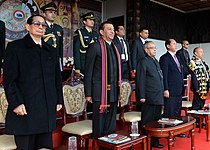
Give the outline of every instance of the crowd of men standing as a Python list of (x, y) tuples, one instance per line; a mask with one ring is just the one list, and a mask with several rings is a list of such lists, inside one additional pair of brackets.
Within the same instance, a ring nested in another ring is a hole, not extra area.
[[(144, 27), (139, 30), (139, 37), (135, 39), (130, 47), (125, 38), (126, 32), (123, 24), (115, 25), (108, 21), (102, 22), (99, 28), (99, 33), (93, 30), (95, 18), (93, 12), (88, 12), (81, 17), (84, 26), (76, 31), (74, 36), (73, 45), (75, 72), (77, 76), (84, 75), (84, 86), (86, 99), (89, 103), (88, 110), (93, 112), (93, 137), (96, 138), (114, 132), (116, 128), (116, 116), (118, 103), (121, 99), (121, 82), (123, 78), (129, 81), (136, 80), (136, 101), (141, 101), (141, 110), (142, 114), (141, 127), (143, 134), (147, 134), (143, 127), (148, 122), (164, 117), (181, 116), (181, 111), (182, 99), (184, 88), (184, 79), (191, 73), (192, 79), (191, 88), (194, 94), (193, 103), (193, 109), (203, 109), (209, 88), (209, 68), (203, 59), (203, 51), (201, 47), (194, 48), (192, 60), (188, 52), (189, 41), (185, 40), (182, 41), (182, 48), (177, 52), (177, 44), (175, 39), (167, 39), (165, 42), (166, 53), (161, 56), (159, 61), (155, 58), (157, 50), (154, 41), (147, 41), (149, 36), (149, 29)], [(31, 16), (28, 20), (26, 26), (28, 33), (23, 39), (9, 43), (6, 49), (4, 68), (4, 86), (9, 105), (6, 121), (6, 132), (15, 135), (15, 139), (18, 149), (48, 148), (52, 148), (52, 132), (55, 127), (55, 113), (62, 108), (63, 103), (63, 99), (61, 87), (61, 72), (63, 69), (62, 61), (63, 55), (63, 32), (61, 27), (54, 23), (56, 15), (56, 4), (50, 3), (40, 8), (43, 12), (43, 16), (39, 15)], [(163, 148), (157, 138), (152, 138), (152, 147)], [(2, 28), (0, 33), (4, 39), (5, 32)], [(36, 120), (42, 120), (41, 124), (37, 124)], [(180, 134), (180, 138), (186, 135)], [(164, 110), (162, 115), (162, 109), (164, 105)], [(0, 49), (4, 49), (4, 44)], [(42, 115), (37, 114), (42, 111)], [(14, 119), (16, 123), (14, 127)], [(45, 70), (44, 67), (49, 69)]]

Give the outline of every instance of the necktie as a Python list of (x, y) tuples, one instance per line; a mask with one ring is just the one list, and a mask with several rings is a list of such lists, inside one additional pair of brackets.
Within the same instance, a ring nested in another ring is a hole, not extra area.
[(120, 39), (121, 44), (122, 48), (122, 54), (124, 54), (125, 58), (124, 60), (126, 60), (126, 57), (124, 44), (123, 39)]
[(39, 44), (36, 45), (40, 48), (42, 46)]
[(176, 56), (177, 55), (174, 55), (174, 59), (179, 70), (181, 73), (181, 69), (180, 64)]
[(188, 53), (187, 50), (184, 50), (184, 56), (186, 60), (187, 66), (189, 63)]
[(53, 24), (52, 25), (51, 23), (50, 28), (53, 28)]

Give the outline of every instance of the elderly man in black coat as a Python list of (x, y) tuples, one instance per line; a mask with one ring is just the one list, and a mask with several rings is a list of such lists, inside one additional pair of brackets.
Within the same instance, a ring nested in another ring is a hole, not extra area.
[[(146, 57), (142, 59), (141, 63), (138, 63), (137, 69), (136, 80), (136, 86), (137, 100), (140, 100), (142, 103), (141, 124), (141, 128), (144, 135), (146, 132), (143, 127), (143, 126), (149, 122), (160, 119), (161, 115), (162, 107), (164, 103), (164, 97), (163, 92), (164, 94), (163, 87), (163, 76), (158, 62), (155, 57), (156, 53), (156, 48), (154, 42), (150, 41), (146, 42), (144, 48), (146, 53)], [(163, 145), (159, 144), (159, 142), (157, 138), (152, 137), (152, 147), (161, 148), (163, 148)]]
[(26, 28), (29, 33), (22, 39), (8, 43), (5, 54), (4, 69), (4, 87), (9, 106), (6, 116), (6, 133), (14, 135), (17, 149), (25, 150), (40, 149), (44, 148), (48, 149), (52, 149), (52, 132), (56, 127), (56, 112), (62, 108), (63, 102), (62, 90), (61, 73), (59, 67), (59, 60), (55, 48), (43, 42), (42, 37), (44, 34), (46, 27), (45, 19), (39, 15), (28, 17)]

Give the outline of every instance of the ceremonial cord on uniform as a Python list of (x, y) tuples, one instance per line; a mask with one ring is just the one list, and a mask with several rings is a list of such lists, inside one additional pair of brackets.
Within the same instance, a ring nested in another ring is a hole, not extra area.
[(48, 34), (43, 36), (45, 42), (47, 42), (51, 37), (53, 41), (53, 45), (52, 45), (55, 49), (57, 47), (55, 35), (53, 34)]

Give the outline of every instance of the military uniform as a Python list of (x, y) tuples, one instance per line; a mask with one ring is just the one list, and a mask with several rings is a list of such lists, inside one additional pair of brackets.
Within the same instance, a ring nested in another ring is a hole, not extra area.
[[(44, 37), (44, 41), (50, 45), (51, 45), (56, 48), (58, 56), (59, 56), (60, 63), (60, 67), (62, 71), (63, 65), (63, 28), (59, 25), (53, 23), (52, 25), (48, 25), (50, 24), (46, 21), (47, 22), (47, 26), (46, 31)], [(55, 3), (52, 2), (42, 7), (41, 9), (43, 12), (48, 11), (56, 11), (56, 7)]]
[[(73, 51), (75, 67), (76, 70), (80, 70), (81, 73), (84, 74), (85, 56), (86, 52), (87, 51), (89, 46), (91, 43), (95, 43), (98, 39), (99, 35), (96, 31), (88, 32), (88, 31), (85, 27), (80, 29), (79, 29), (75, 31), (75, 33), (73, 41)], [(93, 13), (88, 13), (84, 15), (81, 17), (84, 19), (94, 19)]]

